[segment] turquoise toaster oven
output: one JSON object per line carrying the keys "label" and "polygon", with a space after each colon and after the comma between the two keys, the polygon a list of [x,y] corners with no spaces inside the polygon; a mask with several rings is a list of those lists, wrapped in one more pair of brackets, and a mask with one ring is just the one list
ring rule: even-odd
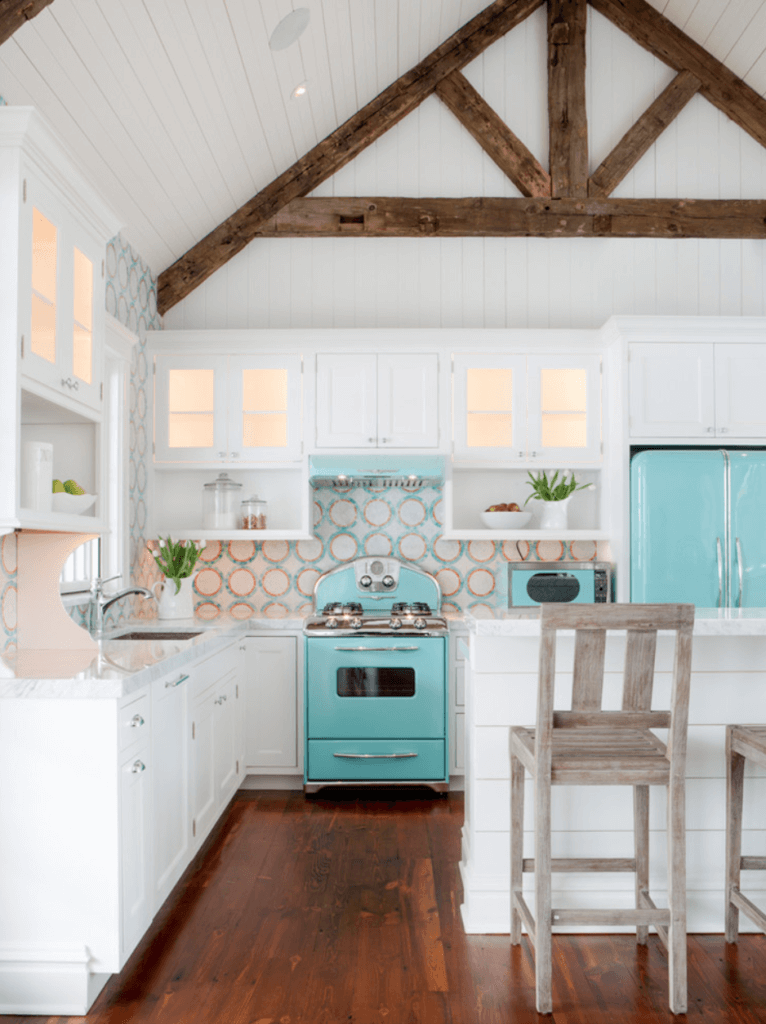
{"label": "turquoise toaster oven", "polygon": [[553,562],[511,562],[508,566],[508,597],[509,607],[533,606],[548,602],[567,603],[603,603],[611,600],[611,564],[606,562],[557,561]]}

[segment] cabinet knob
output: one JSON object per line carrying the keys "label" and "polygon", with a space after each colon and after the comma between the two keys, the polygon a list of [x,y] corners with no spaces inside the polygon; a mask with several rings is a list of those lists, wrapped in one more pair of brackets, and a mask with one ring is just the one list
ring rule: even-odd
{"label": "cabinet knob", "polygon": [[721,433],[728,433],[729,429],[730,428],[725,427],[721,427],[720,430]]}
{"label": "cabinet knob", "polygon": [[389,443],[390,439],[385,437],[381,439],[381,443]]}
{"label": "cabinet knob", "polygon": [[520,459],[523,458],[523,451],[519,451],[518,454],[518,456]]}
{"label": "cabinet knob", "polygon": [[708,433],[713,433],[714,431],[714,427],[712,426],[708,426],[706,429]]}
{"label": "cabinet knob", "polygon": [[239,452],[232,452],[231,454],[231,458],[233,459],[237,459],[241,456]]}
{"label": "cabinet knob", "polygon": [[532,457],[535,458],[537,457],[537,453],[536,451],[532,451],[531,454]]}
{"label": "cabinet knob", "polygon": [[130,722],[130,726],[134,728],[142,726],[145,724],[145,720],[143,718],[140,714],[135,714]]}
{"label": "cabinet knob", "polygon": [[217,456],[221,459],[225,459],[227,453],[224,451],[219,451]]}
{"label": "cabinet knob", "polygon": [[131,773],[137,773],[145,771],[146,767],[144,763],[139,759],[134,762],[131,768]]}
{"label": "cabinet knob", "polygon": [[368,440],[369,443],[375,443],[376,439],[375,437],[369,437]]}

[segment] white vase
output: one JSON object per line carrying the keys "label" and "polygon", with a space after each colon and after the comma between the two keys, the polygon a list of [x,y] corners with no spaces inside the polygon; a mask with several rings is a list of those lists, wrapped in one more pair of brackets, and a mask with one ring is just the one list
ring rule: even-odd
{"label": "white vase", "polygon": [[[169,579],[155,583],[152,589],[157,601],[159,619],[188,619],[193,618],[194,611],[193,600],[193,585],[192,576],[180,580],[180,589],[177,594],[175,580]],[[160,591],[158,596],[157,590],[158,586]]]}
{"label": "white vase", "polygon": [[568,506],[572,496],[571,495],[563,500],[555,501],[544,501],[540,522],[540,528],[548,530],[566,530],[568,526]]}

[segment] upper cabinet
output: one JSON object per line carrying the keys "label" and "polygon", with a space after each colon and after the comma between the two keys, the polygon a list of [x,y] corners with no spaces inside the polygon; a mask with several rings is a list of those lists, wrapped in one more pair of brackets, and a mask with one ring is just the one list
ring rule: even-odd
{"label": "upper cabinet", "polygon": [[439,446],[439,358],[437,353],[413,354],[408,353],[360,354],[317,354],[316,401],[316,448],[434,448]]}
{"label": "upper cabinet", "polygon": [[65,204],[27,168],[22,184],[19,279],[21,340],[20,347],[22,376],[99,411],[103,401],[102,374],[102,346],[104,326],[104,240],[92,235],[67,208]]}
{"label": "upper cabinet", "polygon": [[630,343],[629,350],[629,431],[631,437],[703,438],[763,438],[766,434],[766,406],[763,400],[763,383],[766,379],[766,343],[709,343]]}
{"label": "upper cabinet", "polygon": [[299,458],[301,451],[301,357],[297,355],[181,355],[157,354],[155,358],[155,462],[163,463],[216,462],[242,464],[263,461],[291,461]]}
{"label": "upper cabinet", "polygon": [[572,355],[557,353],[537,355],[494,353],[456,353],[454,357],[454,434],[455,454],[462,457],[531,461],[541,464],[560,461],[595,462],[600,459],[601,433],[600,356],[590,353]]}

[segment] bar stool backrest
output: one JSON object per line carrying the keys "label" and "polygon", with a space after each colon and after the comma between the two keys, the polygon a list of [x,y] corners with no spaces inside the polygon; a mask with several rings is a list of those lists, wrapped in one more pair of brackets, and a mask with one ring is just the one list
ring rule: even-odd
{"label": "bar stool backrest", "polygon": [[[575,729],[579,727],[598,727],[606,729],[668,729],[667,756],[673,769],[684,771],[688,717],[694,606],[678,604],[598,604],[588,605],[548,603],[541,606],[541,632],[535,753],[538,770],[550,772],[552,729]],[[608,631],[628,631],[623,680],[622,711],[602,711],[606,635]],[[669,710],[651,710],[655,670],[657,630],[676,632],[672,690]],[[571,710],[554,710],[554,690],[556,663],[556,633],[561,630],[575,630],[575,646]]]}

